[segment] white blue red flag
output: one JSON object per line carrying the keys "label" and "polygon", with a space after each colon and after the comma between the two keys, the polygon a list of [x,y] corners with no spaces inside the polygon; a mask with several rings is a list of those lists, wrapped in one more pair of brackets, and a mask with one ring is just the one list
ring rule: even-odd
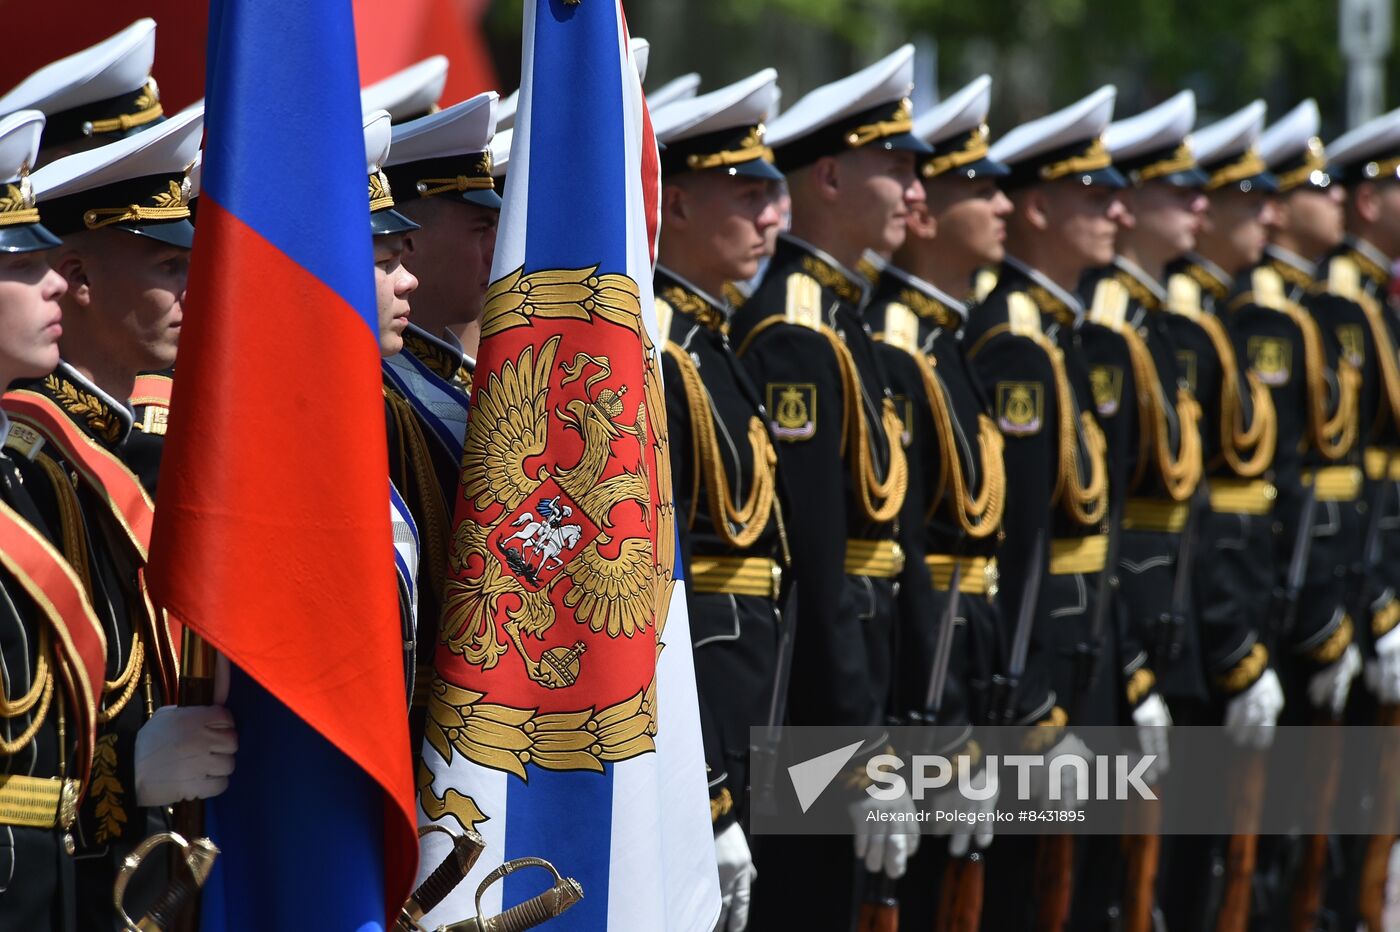
{"label": "white blue red flag", "polygon": [[[659,160],[618,0],[527,0],[521,95],[490,289],[482,329],[446,597],[418,784],[421,819],[451,828],[473,827],[487,839],[487,851],[456,894],[428,915],[428,926],[473,915],[477,882],[505,859],[543,857],[583,885],[584,899],[549,926],[563,930],[707,930],[714,924],[719,898],[683,586],[679,579],[651,278],[659,192]],[[489,914],[527,900],[546,886],[545,876],[523,871],[490,888],[482,906]],[[437,832],[425,837],[420,879],[441,860],[446,844]]]}

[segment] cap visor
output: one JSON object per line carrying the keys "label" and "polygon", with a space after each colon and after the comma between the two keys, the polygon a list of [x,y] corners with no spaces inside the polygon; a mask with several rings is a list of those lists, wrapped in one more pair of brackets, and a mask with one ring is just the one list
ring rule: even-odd
{"label": "cap visor", "polygon": [[1184,171],[1173,172],[1156,179],[1174,187],[1191,188],[1204,187],[1209,181],[1209,175],[1199,168],[1192,168]]}
{"label": "cap visor", "polygon": [[46,250],[61,245],[62,241],[39,223],[30,223],[0,228],[0,252],[13,254]]}
{"label": "cap visor", "polygon": [[371,231],[374,236],[412,232],[421,229],[420,226],[392,208],[371,212]]}
{"label": "cap visor", "polygon": [[1244,193],[1256,192],[1273,194],[1279,191],[1278,179],[1271,172],[1262,172],[1241,180],[1235,184]]}
{"label": "cap visor", "polygon": [[[1118,169],[1112,166],[1081,173],[1083,181],[1088,186],[1105,187],[1119,189],[1126,188],[1128,184],[1127,180]],[[1074,177],[1073,174],[1066,177]]]}
{"label": "cap visor", "polygon": [[980,178],[1001,178],[1009,176],[1011,172],[1010,167],[1001,162],[988,158],[983,158],[959,167],[956,171],[969,180]]}
{"label": "cap visor", "polygon": [[733,175],[775,181],[783,181],[785,176],[771,163],[762,158],[758,158],[724,168],[714,169],[718,171],[722,171]]}
{"label": "cap visor", "polygon": [[905,132],[882,138],[875,143],[889,150],[910,151],[920,155],[931,155],[935,152],[928,144],[911,133]]}
{"label": "cap visor", "polygon": [[463,202],[477,206],[498,211],[502,208],[502,201],[498,193],[493,188],[478,190],[466,191],[461,193],[460,198]]}
{"label": "cap visor", "polygon": [[143,223],[124,223],[117,225],[117,228],[171,245],[187,249],[193,248],[194,226],[187,218],[174,221]]}

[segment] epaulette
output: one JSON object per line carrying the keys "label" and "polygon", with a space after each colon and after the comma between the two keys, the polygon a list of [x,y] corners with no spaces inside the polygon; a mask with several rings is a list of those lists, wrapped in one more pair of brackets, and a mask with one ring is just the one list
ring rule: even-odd
{"label": "epaulette", "polygon": [[1114,274],[1112,278],[1126,289],[1130,297],[1150,310],[1155,310],[1159,308],[1160,303],[1157,295],[1135,276],[1126,271],[1119,269]]}
{"label": "epaulette", "polygon": [[974,277],[973,290],[974,300],[979,303],[985,301],[987,297],[996,287],[998,280],[998,273],[994,268],[988,267],[978,271]]}
{"label": "epaulette", "polygon": [[785,320],[789,323],[813,329],[819,329],[822,323],[822,285],[813,277],[803,272],[792,272],[786,280],[786,289]]}
{"label": "epaulette", "polygon": [[658,297],[654,303],[658,327],[659,342],[664,344],[669,337],[672,319],[674,315],[674,309],[670,303],[663,299]]}
{"label": "epaulette", "polygon": [[1007,296],[1007,307],[1008,325],[1012,334],[1020,336],[1039,336],[1043,334],[1041,325],[1039,308],[1030,296],[1022,292],[1013,292]]}
{"label": "epaulette", "polygon": [[1228,286],[1219,280],[1203,267],[1195,263],[1188,263],[1185,268],[1185,272],[1205,290],[1218,300],[1224,300],[1228,295]]}
{"label": "epaulette", "polygon": [[1167,306],[1171,312],[1194,319],[1201,313],[1202,303],[1202,288],[1199,282],[1187,274],[1177,273],[1169,277],[1167,284],[1168,299]]}
{"label": "epaulette", "polygon": [[1358,264],[1349,256],[1341,255],[1333,258],[1328,262],[1326,278],[1326,291],[1339,297],[1354,301],[1362,293],[1361,270]]}
{"label": "epaulette", "polygon": [[1251,272],[1251,301],[1259,306],[1282,311],[1287,303],[1283,278],[1276,269],[1266,266],[1260,266]]}
{"label": "epaulette", "polygon": [[917,314],[905,304],[892,302],[885,307],[881,338],[884,342],[912,354],[919,353],[919,319]]}
{"label": "epaulette", "polygon": [[1116,276],[1102,278],[1096,285],[1088,316],[1091,322],[1116,330],[1124,324],[1131,295],[1128,287]]}

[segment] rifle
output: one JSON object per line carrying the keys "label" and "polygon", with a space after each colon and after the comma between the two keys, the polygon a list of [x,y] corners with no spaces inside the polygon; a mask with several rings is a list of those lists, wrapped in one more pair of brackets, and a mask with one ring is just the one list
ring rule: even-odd
{"label": "rifle", "polygon": [[[1160,863],[1161,841],[1160,834],[1161,800],[1136,800],[1131,803],[1133,820],[1140,823],[1133,833],[1124,836],[1123,844],[1126,867],[1122,926],[1125,932],[1151,932],[1153,925],[1153,908],[1155,904],[1155,882]],[[1159,616],[1156,630],[1154,658],[1169,664],[1179,659],[1183,648],[1189,608],[1190,582],[1199,517],[1208,502],[1207,486],[1201,482],[1191,499],[1186,522],[1179,536],[1171,600],[1167,610]]]}
{"label": "rifle", "polygon": [[791,585],[785,605],[780,611],[779,642],[767,722],[760,742],[750,747],[751,812],[760,816],[773,816],[777,814],[776,777],[778,762],[778,752],[786,710],[787,693],[793,654],[798,605],[797,586]]}
{"label": "rifle", "polygon": [[866,874],[866,894],[861,906],[857,928],[858,932],[898,932],[899,924],[899,917],[896,882],[882,872],[876,874]]}
{"label": "rifle", "polygon": [[1048,556],[1045,551],[1046,533],[1043,527],[1038,530],[1033,546],[1033,554],[1023,586],[1022,596],[1005,674],[996,674],[992,676],[989,714],[992,724],[1011,725],[1015,719],[1015,695],[1024,674],[1032,627],[1043,573]]}
{"label": "rifle", "polygon": [[1121,528],[1126,495],[1118,495],[1113,504],[1110,515],[1106,558],[1097,589],[1097,597],[1088,637],[1075,647],[1075,694],[1072,706],[1077,719],[1083,701],[1091,693],[1098,676],[1103,637],[1110,615],[1113,591],[1117,588],[1117,559],[1121,541]]}
{"label": "rifle", "polygon": [[[1226,856],[1226,875],[1215,932],[1243,932],[1248,927],[1254,870],[1257,860],[1258,835],[1256,831],[1259,813],[1266,790],[1266,758],[1264,752],[1249,749],[1246,753],[1244,776],[1237,788],[1234,808],[1236,817],[1235,832],[1230,836]],[[1294,627],[1316,519],[1316,494],[1315,483],[1304,486],[1304,495],[1284,582],[1273,594],[1273,604],[1270,616],[1276,634],[1281,637]]]}
{"label": "rifle", "polygon": [[[1381,833],[1367,838],[1361,873],[1361,882],[1358,900],[1358,914],[1368,932],[1377,932],[1382,929],[1386,886],[1392,849],[1396,842],[1396,811],[1400,801],[1396,796],[1400,786],[1400,763],[1393,754],[1388,754],[1382,765],[1382,771],[1377,790],[1377,810],[1380,814],[1378,827]],[[1377,709],[1377,725],[1400,728],[1400,705],[1384,704]]]}
{"label": "rifle", "polygon": [[[124,859],[113,889],[114,904],[127,932],[167,932],[176,926],[188,905],[208,878],[219,850],[208,838],[199,838],[191,843],[175,832],[162,832],[147,838]],[[148,913],[139,921],[133,921],[125,911],[124,902],[125,893],[131,878],[149,853],[163,844],[172,844],[180,849],[181,857],[174,859],[176,865],[170,884]]]}

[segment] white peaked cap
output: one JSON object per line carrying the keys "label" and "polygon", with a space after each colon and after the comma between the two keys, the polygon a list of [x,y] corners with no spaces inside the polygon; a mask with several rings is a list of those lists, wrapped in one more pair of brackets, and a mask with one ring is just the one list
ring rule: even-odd
{"label": "white peaked cap", "polygon": [[496,107],[499,96],[493,91],[489,91],[420,118],[393,126],[392,132],[392,151],[385,165],[392,166],[414,161],[483,151],[489,148],[496,129]]}
{"label": "white peaked cap", "polygon": [[152,175],[184,172],[195,160],[201,145],[203,129],[203,110],[182,112],[145,131],[99,147],[64,157],[39,169],[31,178],[36,194],[42,199],[51,200],[131,179]]}
{"label": "white peaked cap", "polygon": [[902,99],[912,92],[914,80],[914,45],[906,44],[891,54],[851,75],[813,90],[801,98],[775,120],[769,128],[769,143],[775,147],[800,139],[822,128],[880,105]]}
{"label": "white peaked cap", "polygon": [[156,21],[143,17],[116,34],[88,48],[42,67],[0,98],[0,114],[28,108],[41,110],[50,115],[141,89],[149,79],[154,59]]}
{"label": "white peaked cap", "polygon": [[984,73],[956,92],[948,96],[914,120],[913,133],[931,146],[947,140],[965,135],[980,128],[986,122],[990,107],[992,78]]}
{"label": "white peaked cap", "polygon": [[362,89],[361,94],[361,108],[366,114],[380,110],[387,111],[394,122],[411,119],[431,111],[441,97],[446,83],[449,62],[446,56],[435,54]]}
{"label": "white peaked cap", "polygon": [[1196,101],[1193,91],[1186,90],[1149,109],[1133,116],[1111,123],[1104,132],[1104,142],[1115,161],[1126,161],[1179,146],[1190,133],[1196,119]]}
{"label": "white peaked cap", "polygon": [[672,79],[650,93],[646,94],[647,103],[653,112],[676,101],[696,97],[702,79],[698,72],[692,72]]}
{"label": "white peaked cap", "polygon": [[764,123],[772,116],[778,72],[769,67],[749,77],[701,96],[677,101],[652,111],[653,127],[658,142],[667,144],[727,129]]}
{"label": "white peaked cap", "polygon": [[989,153],[992,158],[1013,166],[1041,155],[1084,141],[1090,141],[1101,136],[1111,121],[1116,97],[1116,88],[1112,85],[1105,85],[1082,99],[1060,110],[1015,127],[992,145]]}

